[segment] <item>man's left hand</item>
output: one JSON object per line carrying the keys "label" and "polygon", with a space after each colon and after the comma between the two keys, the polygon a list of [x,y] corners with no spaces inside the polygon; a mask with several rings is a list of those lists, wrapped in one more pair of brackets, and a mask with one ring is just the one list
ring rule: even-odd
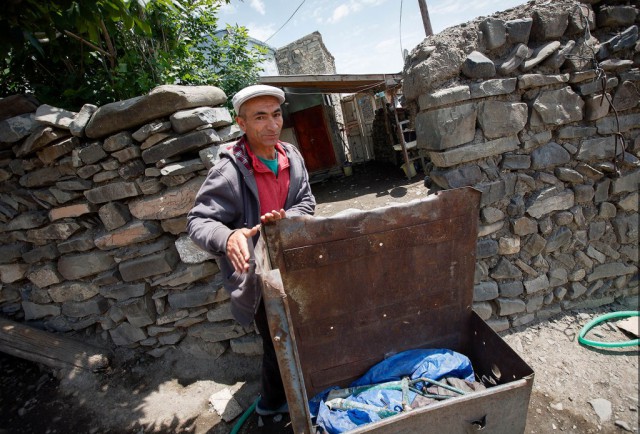
{"label": "man's left hand", "polygon": [[284,209],[280,209],[280,211],[272,210],[272,211],[261,216],[260,219],[262,224],[268,224],[273,223],[278,220],[286,218],[286,214]]}

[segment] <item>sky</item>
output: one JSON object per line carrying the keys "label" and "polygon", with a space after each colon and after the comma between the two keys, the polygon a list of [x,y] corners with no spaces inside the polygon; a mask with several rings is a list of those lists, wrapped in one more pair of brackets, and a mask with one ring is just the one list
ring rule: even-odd
{"label": "sky", "polygon": [[[227,24],[246,26],[250,36],[277,49],[315,31],[319,31],[326,47],[335,59],[337,74],[357,74],[400,73],[403,66],[402,49],[410,51],[424,39],[425,35],[418,0],[303,0],[232,0],[230,4],[222,6],[218,14],[220,28]],[[427,0],[429,15],[434,33],[481,16],[486,16],[526,2],[525,0]],[[298,10],[282,29],[278,31],[299,6]]]}

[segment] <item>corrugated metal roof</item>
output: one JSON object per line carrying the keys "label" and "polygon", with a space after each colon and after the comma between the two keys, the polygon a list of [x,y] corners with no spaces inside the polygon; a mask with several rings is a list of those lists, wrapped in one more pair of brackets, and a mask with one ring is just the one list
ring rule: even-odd
{"label": "corrugated metal roof", "polygon": [[259,78],[259,83],[284,88],[293,88],[310,89],[324,93],[356,93],[369,91],[376,92],[391,88],[397,87],[401,86],[402,74],[323,74],[264,76]]}

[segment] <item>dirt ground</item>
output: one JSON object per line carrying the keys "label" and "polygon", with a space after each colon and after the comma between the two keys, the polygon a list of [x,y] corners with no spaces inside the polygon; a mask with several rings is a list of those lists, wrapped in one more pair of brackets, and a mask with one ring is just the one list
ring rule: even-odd
{"label": "dirt ground", "polygon": [[[237,419],[227,423],[210,407],[209,397],[214,393],[228,388],[243,409],[251,405],[258,393],[259,357],[240,357],[228,351],[216,360],[198,360],[171,350],[160,360],[138,355],[134,350],[117,349],[111,368],[101,373],[56,370],[0,353],[0,433],[176,433],[229,433]],[[579,345],[576,335],[587,322],[607,312],[638,309],[638,297],[632,297],[610,306],[565,312],[551,319],[501,333],[504,339],[536,371],[525,433],[611,433],[638,432],[638,346],[616,349],[600,349]],[[354,166],[354,176],[333,179],[312,186],[318,202],[317,216],[327,216],[348,208],[368,209],[421,198],[428,194],[420,173],[409,182],[398,168],[376,165]],[[261,418],[253,414],[240,433],[291,433],[287,419]],[[627,340],[631,338],[609,323],[595,329],[589,336],[597,340]],[[604,409],[597,413],[598,403],[604,403]],[[607,401],[611,409],[607,415]]]}

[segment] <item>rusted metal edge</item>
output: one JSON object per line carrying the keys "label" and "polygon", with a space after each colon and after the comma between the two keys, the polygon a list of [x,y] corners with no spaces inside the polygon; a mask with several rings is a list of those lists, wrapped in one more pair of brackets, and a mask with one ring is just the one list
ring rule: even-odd
{"label": "rusted metal edge", "polygon": [[262,270],[257,274],[262,287],[262,292],[271,336],[275,349],[288,403],[290,415],[294,434],[310,434],[312,430],[310,413],[304,380],[300,374],[302,370],[300,364],[294,335],[288,324],[292,324],[281,277],[279,270]]}

